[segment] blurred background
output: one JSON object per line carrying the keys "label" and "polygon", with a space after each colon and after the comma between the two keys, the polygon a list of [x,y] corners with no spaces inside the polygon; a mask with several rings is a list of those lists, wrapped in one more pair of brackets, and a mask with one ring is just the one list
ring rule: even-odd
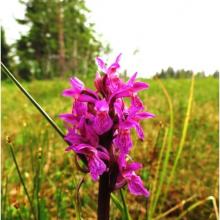
{"label": "blurred background", "polygon": [[194,0],[178,1],[172,0],[164,1],[160,0],[152,1],[139,0],[135,1],[99,0],[87,1],[69,0],[57,1],[53,0],[47,1],[39,1],[11,0],[2,2],[1,12],[2,30],[2,59],[17,75],[23,79],[29,80],[34,78],[38,79],[51,78],[56,76],[83,75],[94,74],[95,68],[94,57],[106,55],[110,60],[121,52],[124,56],[122,60],[122,71],[129,75],[138,70],[141,77],[151,77],[158,73],[164,74],[168,71],[168,75],[177,74],[178,78],[182,71],[189,75],[188,71],[193,71],[201,75],[214,75],[219,71],[219,58],[218,53],[220,49],[220,32],[218,27],[219,15],[219,1],[215,0],[207,1]]}
{"label": "blurred background", "polygon": [[[133,133],[134,147],[131,154],[133,159],[142,163],[144,168],[138,173],[151,193],[150,198],[136,197],[124,192],[131,219],[148,220],[171,219],[198,220],[218,219],[219,183],[218,184],[219,164],[219,80],[220,60],[219,56],[220,46],[219,12],[220,4],[219,0],[138,0],[132,1],[116,0],[3,0],[1,6],[1,60],[61,128],[65,133],[65,127],[58,117],[60,113],[71,112],[72,101],[61,96],[62,91],[70,86],[68,80],[70,76],[77,76],[90,88],[94,88],[93,82],[96,71],[95,56],[101,56],[110,64],[118,54],[122,53],[120,74],[125,80],[137,71],[142,80],[150,84],[150,88],[140,94],[146,109],[157,116],[153,119],[143,122],[145,140],[141,143]],[[87,174],[78,194],[78,185],[84,175],[76,167],[72,154],[65,152],[66,144],[49,125],[42,116],[2,71],[1,76],[1,87],[2,154],[1,217],[8,220],[21,219],[59,219],[96,219],[98,183],[94,183]],[[122,208],[122,202],[119,192],[114,192],[114,198],[111,202],[111,211],[110,215],[112,220],[126,219]],[[10,146],[12,147],[18,167],[13,159]],[[24,188],[25,183],[30,199],[30,201]],[[24,184],[20,181],[19,168]]]}

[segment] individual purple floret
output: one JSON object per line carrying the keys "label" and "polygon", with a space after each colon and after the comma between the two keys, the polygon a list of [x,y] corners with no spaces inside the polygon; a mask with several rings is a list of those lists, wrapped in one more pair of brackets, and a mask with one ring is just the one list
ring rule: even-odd
{"label": "individual purple floret", "polygon": [[[141,164],[128,160],[130,152],[132,148],[131,129],[135,129],[140,140],[144,140],[144,133],[140,123],[141,120],[154,117],[153,114],[144,111],[144,106],[140,98],[138,97],[137,92],[148,88],[147,84],[143,82],[136,82],[137,72],[126,82],[119,78],[118,71],[120,67],[119,61],[121,57],[121,53],[112,64],[108,67],[100,57],[96,59],[99,70],[96,75],[94,83],[97,91],[93,91],[85,87],[83,83],[75,77],[70,79],[71,88],[64,90],[62,95],[72,97],[74,101],[71,113],[59,115],[61,119],[68,123],[68,132],[64,138],[69,144],[67,151],[73,150],[78,155],[83,155],[86,160],[91,177],[94,181],[98,180],[101,175],[108,171],[110,178],[110,185],[112,190],[119,189],[127,184],[130,192],[135,195],[143,195],[148,197],[149,193],[145,187],[140,177],[134,172],[142,168]],[[129,98],[130,102],[128,108],[124,101],[125,97]]]}

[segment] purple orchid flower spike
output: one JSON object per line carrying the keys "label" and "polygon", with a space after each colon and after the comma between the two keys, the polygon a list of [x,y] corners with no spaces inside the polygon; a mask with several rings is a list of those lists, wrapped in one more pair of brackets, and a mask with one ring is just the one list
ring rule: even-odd
{"label": "purple orchid flower spike", "polygon": [[[127,185],[130,192],[135,195],[148,197],[149,193],[145,187],[143,182],[140,177],[135,172],[142,167],[138,162],[127,163],[126,159],[132,149],[131,129],[135,129],[139,138],[144,141],[144,131],[139,123],[144,119],[154,118],[154,114],[144,111],[144,105],[138,96],[138,92],[148,88],[150,86],[144,82],[140,82],[136,81],[137,73],[134,73],[128,81],[124,82],[119,76],[118,72],[120,65],[121,54],[119,54],[113,63],[108,67],[101,58],[97,57],[96,60],[100,72],[96,72],[96,77],[94,81],[96,91],[86,88],[84,84],[80,80],[75,77],[70,79],[71,88],[64,90],[63,95],[73,98],[72,112],[65,114],[61,114],[60,118],[66,122],[68,130],[65,139],[70,145],[65,149],[68,151],[72,150],[81,157],[82,154],[85,159],[91,176],[94,181],[99,180],[98,220],[107,220],[109,217],[109,207],[110,193],[114,190],[118,189]],[[130,105],[127,107],[124,100],[125,97],[130,100]]]}

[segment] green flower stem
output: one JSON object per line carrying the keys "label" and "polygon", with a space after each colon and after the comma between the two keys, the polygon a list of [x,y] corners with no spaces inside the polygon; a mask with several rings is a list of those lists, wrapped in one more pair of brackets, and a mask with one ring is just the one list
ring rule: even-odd
{"label": "green flower stem", "polygon": [[121,197],[124,210],[125,219],[127,220],[131,220],[131,219],[127,205],[125,199],[124,192],[121,188],[120,190],[120,195]]}
{"label": "green flower stem", "polygon": [[83,176],[83,177],[79,183],[77,184],[76,189],[75,199],[76,211],[76,218],[77,220],[81,220],[81,210],[80,201],[80,197],[79,192],[81,187],[85,180],[85,176]]}
{"label": "green flower stem", "polygon": [[18,81],[13,74],[9,71],[5,65],[1,62],[1,66],[4,72],[17,86],[22,92],[31,102],[40,112],[47,120],[50,124],[57,132],[63,139],[64,137],[64,133],[62,131],[52,119],[42,108],[34,99],[25,89]]}
{"label": "green flower stem", "polygon": [[111,194],[111,198],[116,207],[119,209],[122,214],[123,214],[123,209],[124,211],[123,207],[122,202],[121,204],[121,200],[120,202],[119,200],[116,195],[115,196],[112,192]]}
{"label": "green flower stem", "polygon": [[23,178],[20,171],[16,158],[14,152],[12,144],[9,139],[8,142],[7,140],[10,150],[10,151],[12,155],[13,160],[15,164],[18,175],[21,182],[24,190],[29,202],[32,214],[33,214],[35,220],[37,219],[36,216],[36,215],[33,204],[32,204],[30,196],[28,192]]}

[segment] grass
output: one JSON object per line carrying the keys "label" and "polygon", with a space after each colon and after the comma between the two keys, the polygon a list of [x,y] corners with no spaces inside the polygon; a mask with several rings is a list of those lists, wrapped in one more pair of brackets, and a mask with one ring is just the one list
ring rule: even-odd
{"label": "grass", "polygon": [[[156,179],[161,178],[161,172],[165,172],[164,179],[157,201],[156,206],[151,203],[153,199],[147,199],[126,194],[126,203],[132,219],[147,219],[151,205],[155,207],[151,215],[151,219],[156,218],[196,194],[193,199],[169,213],[162,219],[175,219],[185,217],[189,219],[216,219],[215,211],[211,202],[201,202],[212,196],[218,200],[218,80],[211,78],[195,79],[194,94],[192,99],[191,114],[188,120],[188,127],[184,142],[180,146],[186,115],[190,91],[191,80],[185,79],[176,80],[170,79],[161,81],[172,103],[173,113],[173,130],[170,135],[170,109],[163,90],[157,80],[149,80],[150,88],[146,91],[142,92],[141,96],[148,110],[156,114],[157,118],[146,121],[142,124],[145,132],[145,142],[139,142],[134,134],[134,148],[131,156],[136,160],[143,163],[144,167],[140,173],[147,187],[153,189],[154,197],[158,191]],[[2,82],[2,219],[28,219],[31,213],[30,206],[6,142],[6,137],[9,136],[13,145],[13,151],[23,179],[32,200],[38,219],[80,219],[96,219],[97,186],[87,174],[78,194],[77,190],[84,174],[80,173],[75,166],[73,155],[64,151],[66,144],[62,140],[20,91],[10,82]],[[61,96],[62,89],[69,87],[68,81],[55,79],[50,81],[34,81],[30,83],[23,83],[24,86],[61,128],[65,131],[63,124],[57,115],[71,110],[71,100]],[[119,192],[115,192],[114,197],[117,206],[112,203],[110,215],[112,219],[122,219],[123,213],[120,208],[122,203]],[[176,156],[180,150],[182,148],[166,197],[166,184],[172,171]],[[162,146],[165,138],[171,142],[169,155],[166,166],[163,165],[169,145]],[[92,80],[87,80],[86,84],[92,87]]]}

